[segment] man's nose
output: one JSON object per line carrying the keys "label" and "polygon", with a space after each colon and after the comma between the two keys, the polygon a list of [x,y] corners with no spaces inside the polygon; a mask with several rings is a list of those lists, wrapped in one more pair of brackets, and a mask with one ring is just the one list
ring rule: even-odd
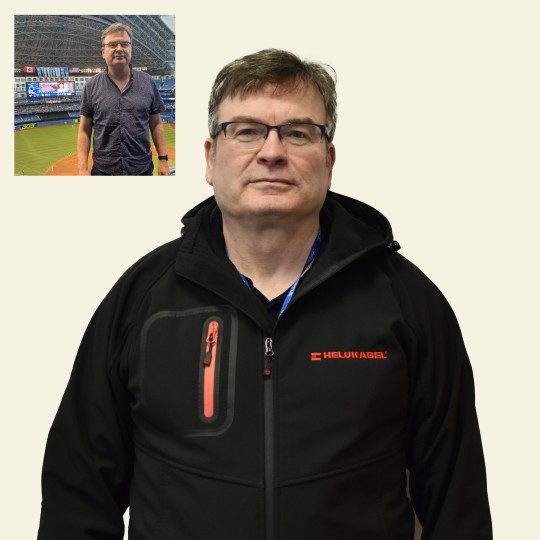
{"label": "man's nose", "polygon": [[269,132],[261,148],[260,147],[258,158],[263,161],[268,162],[279,162],[286,159],[286,152],[283,141],[280,137],[277,128],[272,128]]}

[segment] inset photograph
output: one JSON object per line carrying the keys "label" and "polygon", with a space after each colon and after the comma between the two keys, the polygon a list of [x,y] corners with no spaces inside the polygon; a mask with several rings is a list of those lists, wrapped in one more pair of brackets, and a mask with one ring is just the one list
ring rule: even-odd
{"label": "inset photograph", "polygon": [[14,109],[14,176],[86,176],[168,176],[175,172],[175,36],[174,15],[78,15],[15,15]]}

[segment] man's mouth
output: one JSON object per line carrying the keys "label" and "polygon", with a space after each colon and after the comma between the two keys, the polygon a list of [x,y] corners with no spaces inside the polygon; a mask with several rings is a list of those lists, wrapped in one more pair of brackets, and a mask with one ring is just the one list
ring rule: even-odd
{"label": "man's mouth", "polygon": [[264,178],[258,178],[251,181],[254,183],[267,183],[286,184],[290,184],[294,183],[290,180],[282,178],[266,177],[262,177]]}

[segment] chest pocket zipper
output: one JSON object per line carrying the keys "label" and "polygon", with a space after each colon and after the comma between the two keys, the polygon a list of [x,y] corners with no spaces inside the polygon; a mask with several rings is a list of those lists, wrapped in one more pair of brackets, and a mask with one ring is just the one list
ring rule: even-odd
{"label": "chest pocket zipper", "polygon": [[206,422],[212,422],[217,416],[217,410],[219,370],[220,328],[220,324],[218,320],[211,319],[206,326],[206,337],[204,345],[204,353],[202,356],[202,382],[201,417]]}

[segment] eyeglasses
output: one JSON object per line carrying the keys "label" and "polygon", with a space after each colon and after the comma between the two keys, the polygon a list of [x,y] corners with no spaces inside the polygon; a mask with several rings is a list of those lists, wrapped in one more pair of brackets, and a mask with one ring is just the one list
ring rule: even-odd
{"label": "eyeglasses", "polygon": [[116,49],[118,45],[120,45],[122,49],[126,49],[130,47],[131,46],[131,42],[124,41],[122,42],[112,42],[103,44],[104,46],[109,48],[113,50]]}
{"label": "eyeglasses", "polygon": [[211,137],[216,138],[222,131],[225,138],[233,140],[239,143],[246,148],[255,148],[263,145],[269,134],[271,129],[276,129],[280,140],[295,146],[303,146],[320,142],[327,133],[327,128],[323,125],[311,123],[287,123],[279,125],[269,125],[258,122],[244,122],[235,121],[231,122],[225,122],[218,125],[216,130]]}

